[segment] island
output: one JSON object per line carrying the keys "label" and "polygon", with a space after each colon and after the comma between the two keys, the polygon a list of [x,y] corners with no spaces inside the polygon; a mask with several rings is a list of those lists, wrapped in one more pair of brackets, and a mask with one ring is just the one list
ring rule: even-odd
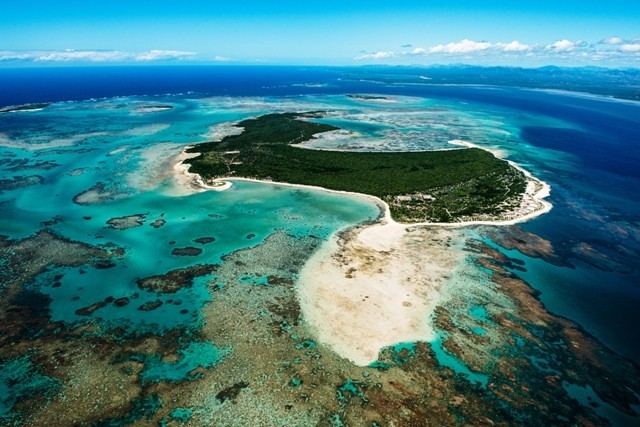
{"label": "island", "polygon": [[351,94],[348,94],[347,97],[349,98],[363,100],[388,100],[389,98],[384,96],[372,95]]}
{"label": "island", "polygon": [[225,178],[247,178],[320,187],[331,190],[359,193],[376,197],[387,203],[393,220],[406,223],[455,223],[473,221],[508,220],[522,215],[523,196],[527,191],[530,178],[521,170],[481,148],[458,148],[449,150],[414,152],[354,152],[306,149],[297,145],[314,138],[317,134],[339,130],[336,126],[312,121],[326,116],[322,111],[267,114],[239,122],[236,126],[244,130],[239,134],[226,136],[222,140],[198,144],[187,149],[187,153],[200,155],[183,160],[190,166],[189,172],[198,174],[206,184]]}
{"label": "island", "polygon": [[378,360],[381,351],[398,343],[435,340],[436,332],[430,319],[436,316],[442,288],[453,270],[463,262],[465,252],[451,247],[460,245],[458,228],[470,224],[513,224],[544,213],[552,207],[544,199],[549,193],[549,187],[518,166],[466,141],[449,141],[453,148],[436,151],[390,152],[364,152],[312,149],[305,143],[324,133],[345,132],[326,120],[327,114],[324,110],[267,114],[241,121],[223,138],[185,148],[175,168],[181,184],[186,176],[191,189],[214,190],[229,188],[233,180],[250,179],[288,185],[312,187],[372,199],[380,208],[381,213],[377,219],[337,231],[317,247],[297,274],[296,295],[300,311],[314,337],[337,354],[359,366],[370,366]]}
{"label": "island", "polygon": [[4,107],[0,108],[0,114],[7,113],[16,112],[39,111],[51,105],[51,103],[35,103],[33,104],[27,104],[18,106]]}
{"label": "island", "polygon": [[163,104],[161,105],[144,105],[137,107],[134,111],[138,113],[149,113],[165,111],[170,110],[174,108],[172,105]]}

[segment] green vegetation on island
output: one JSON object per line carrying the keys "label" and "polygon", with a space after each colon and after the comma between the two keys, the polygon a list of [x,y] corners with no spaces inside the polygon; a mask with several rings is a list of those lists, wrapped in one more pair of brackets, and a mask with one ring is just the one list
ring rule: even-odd
{"label": "green vegetation on island", "polygon": [[229,177],[241,177],[317,186],[329,189],[361,193],[379,197],[389,204],[393,218],[402,222],[451,222],[474,219],[498,218],[501,214],[512,211],[519,206],[526,187],[526,180],[522,172],[487,151],[475,148],[424,152],[398,152],[388,153],[332,151],[305,149],[292,145],[314,138],[315,134],[339,129],[331,125],[316,123],[308,119],[323,117],[322,111],[301,113],[276,113],[242,121],[236,125],[244,129],[241,134],[228,136],[219,141],[199,144],[186,151],[202,155],[184,161],[191,165],[190,172],[200,174],[205,181]]}

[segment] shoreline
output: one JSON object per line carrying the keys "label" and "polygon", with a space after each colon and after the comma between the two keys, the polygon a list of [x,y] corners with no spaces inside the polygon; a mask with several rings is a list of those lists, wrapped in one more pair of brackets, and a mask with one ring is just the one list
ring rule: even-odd
{"label": "shoreline", "polygon": [[477,145],[467,141],[459,140],[450,140],[449,144],[472,148],[478,148],[490,152],[496,157],[507,161],[510,165],[524,174],[527,180],[527,187],[523,196],[523,202],[532,202],[538,204],[537,208],[528,213],[506,221],[494,221],[480,222],[470,221],[468,225],[514,225],[514,224],[527,221],[548,212],[552,209],[553,205],[544,199],[550,196],[551,188],[549,184],[535,177],[528,171],[513,161],[504,159],[501,152]]}
{"label": "shoreline", "polygon": [[187,153],[186,149],[193,147],[191,144],[187,146],[183,147],[181,153],[174,158],[173,169],[174,174],[173,176],[175,184],[180,188],[187,188],[191,190],[200,192],[209,190],[218,191],[224,191],[232,187],[232,183],[228,180],[214,180],[214,182],[223,183],[222,185],[207,185],[199,174],[189,172],[190,165],[183,163],[186,159],[194,158],[200,155],[199,153]]}
{"label": "shoreline", "polygon": [[[476,225],[512,225],[527,221],[548,212],[553,208],[552,204],[544,199],[550,195],[551,189],[549,184],[535,177],[528,171],[514,162],[503,158],[503,153],[462,140],[449,140],[449,144],[470,148],[477,148],[491,153],[497,158],[504,160],[524,174],[527,181],[527,187],[523,196],[523,204],[534,203],[535,207],[531,206],[523,212],[509,219],[477,220],[472,220],[456,222],[429,222],[401,223],[392,219],[388,203],[378,197],[362,193],[328,189],[323,187],[303,184],[298,184],[242,177],[229,177],[223,179],[231,181],[235,180],[305,188],[365,198],[369,200],[373,200],[376,204],[384,206],[384,215],[387,220],[407,227],[416,226],[461,227]],[[304,143],[291,145],[300,149],[319,150],[325,150],[320,148],[304,146]],[[456,148],[447,148],[438,150],[424,150],[420,152],[430,152],[456,150]],[[330,148],[325,151],[348,152],[354,152],[350,150]]]}
{"label": "shoreline", "polygon": [[[327,189],[322,187],[239,177],[223,178],[230,186],[233,181],[244,181],[329,192],[363,198],[379,206],[380,214],[373,222],[351,226],[335,231],[306,262],[300,272],[298,282],[295,288],[303,319],[320,344],[328,346],[340,356],[360,366],[366,366],[376,361],[381,349],[401,342],[430,341],[436,338],[431,319],[441,297],[441,289],[464,255],[459,249],[461,241],[458,229],[475,225],[511,225],[529,220],[549,211],[553,206],[544,199],[550,195],[550,186],[511,161],[506,161],[526,175],[527,185],[520,207],[513,212],[514,218],[494,220],[477,220],[449,223],[399,223],[392,218],[388,204],[380,198],[367,194]],[[173,168],[179,185],[185,184],[198,191],[221,190],[206,185],[199,175],[188,172],[189,166],[181,162],[197,155],[186,153],[184,147]],[[492,151],[465,141],[453,140],[450,144],[483,149],[497,155]]]}

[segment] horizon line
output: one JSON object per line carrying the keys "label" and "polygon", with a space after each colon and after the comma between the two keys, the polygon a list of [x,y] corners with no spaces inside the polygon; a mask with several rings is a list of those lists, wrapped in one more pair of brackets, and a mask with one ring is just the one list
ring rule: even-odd
{"label": "horizon line", "polygon": [[181,61],[177,62],[155,62],[151,63],[131,62],[86,62],[44,63],[36,64],[32,62],[26,63],[0,63],[0,70],[17,69],[50,69],[73,68],[135,68],[184,67],[215,67],[226,68],[235,67],[260,68],[298,67],[317,68],[412,68],[416,69],[445,68],[482,68],[486,69],[497,68],[533,70],[538,70],[546,68],[554,68],[566,70],[595,69],[613,71],[617,70],[624,71],[640,71],[640,66],[573,65],[560,65],[552,63],[537,66],[459,63],[413,64],[377,64],[373,63],[363,64],[331,64],[289,63],[262,63],[240,62],[217,62],[213,61],[201,62],[192,62]]}

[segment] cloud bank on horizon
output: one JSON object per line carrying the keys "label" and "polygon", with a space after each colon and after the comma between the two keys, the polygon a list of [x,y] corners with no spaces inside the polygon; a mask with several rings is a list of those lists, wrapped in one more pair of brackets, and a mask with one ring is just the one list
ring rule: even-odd
{"label": "cloud bank on horizon", "polygon": [[176,61],[191,59],[197,56],[197,52],[180,51],[170,50],[151,50],[143,52],[128,52],[113,50],[81,50],[65,49],[67,50],[55,51],[36,50],[30,51],[0,51],[0,62],[32,62],[36,63],[41,62],[45,63],[58,62],[85,62],[94,63],[117,62],[130,62]]}
{"label": "cloud bank on horizon", "polygon": [[[626,39],[615,36],[592,43],[581,40],[572,41],[567,39],[563,39],[544,45],[528,44],[515,40],[508,42],[497,42],[477,41],[466,39],[460,41],[426,47],[415,47],[409,44],[403,45],[403,51],[387,51],[365,52],[355,57],[354,61],[368,61],[398,63],[409,62],[414,63],[421,60],[444,60],[471,61],[480,59],[489,60],[520,60],[520,62],[533,61],[567,62],[589,64],[604,62],[626,63],[630,65],[640,66],[640,38]],[[406,47],[413,47],[409,51]]]}
{"label": "cloud bank on horizon", "polygon": [[[627,39],[617,36],[613,36],[594,43],[578,40],[574,41],[563,39],[544,45],[523,43],[517,40],[501,42],[476,41],[469,39],[426,47],[415,47],[411,44],[403,44],[400,51],[383,51],[367,52],[363,51],[352,59],[353,63],[406,64],[424,64],[462,62],[479,62],[489,65],[504,62],[516,62],[520,64],[547,62],[553,64],[568,63],[582,65],[603,63],[607,64],[614,63],[640,67],[640,38]],[[183,62],[206,63],[269,63],[254,59],[235,59],[220,55],[209,55],[191,51],[163,50],[157,49],[139,52],[133,52],[114,50],[67,50],[54,50],[0,51],[0,63],[154,63]]]}

